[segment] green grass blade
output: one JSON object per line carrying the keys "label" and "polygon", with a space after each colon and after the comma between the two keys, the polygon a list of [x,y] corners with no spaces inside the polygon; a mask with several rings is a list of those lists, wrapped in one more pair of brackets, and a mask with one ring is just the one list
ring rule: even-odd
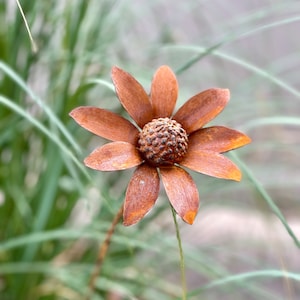
{"label": "green grass blade", "polygon": [[296,117],[286,116],[271,116],[273,117],[258,118],[250,121],[246,123],[242,126],[242,130],[247,131],[261,126],[276,125],[281,125],[296,126],[300,126],[300,118]]}
{"label": "green grass blade", "polygon": [[275,203],[271,197],[262,185],[256,178],[254,175],[246,165],[238,156],[236,153],[232,152],[228,154],[235,160],[242,170],[243,172],[247,177],[259,193],[270,208],[272,212],[276,215],[298,248],[300,248],[300,242],[296,235],[289,225],[287,221],[281,211]]}
{"label": "green grass blade", "polygon": [[203,57],[203,54],[210,54],[224,59],[251,71],[255,74],[266,79],[297,97],[300,102],[300,91],[299,91],[286,82],[280,79],[268,71],[252,64],[242,59],[227,54],[223,52],[214,50],[210,48],[208,48],[197,46],[179,45],[181,46],[170,45],[165,47],[167,49],[177,50],[192,51],[197,53],[196,59],[191,60],[192,63],[189,61],[179,68],[179,71],[184,70],[196,63],[199,59]]}
{"label": "green grass blade", "polygon": [[256,271],[244,273],[228,276],[227,277],[216,280],[206,285],[205,285],[198,289],[196,289],[188,294],[191,298],[191,296],[195,296],[201,294],[202,291],[220,286],[224,286],[230,284],[239,284],[246,281],[252,280],[256,280],[276,278],[284,278],[296,281],[300,281],[300,274],[298,273],[290,272],[282,270],[258,270],[260,271]]}
{"label": "green grass blade", "polygon": [[29,113],[9,99],[0,95],[0,103],[4,105],[12,110],[29,121],[35,127],[44,134],[62,150],[78,167],[86,177],[86,178],[90,178],[86,170],[83,166],[82,164],[74,155],[64,143],[62,143],[58,136],[57,136],[36,119],[32,117]]}
{"label": "green grass blade", "polygon": [[1,70],[14,81],[16,82],[19,87],[27,93],[30,98],[31,99],[40,107],[41,107],[48,117],[52,124],[57,126],[63,135],[77,152],[80,153],[81,151],[80,147],[69,132],[64,125],[57,117],[47,105],[33,92],[17,73],[10,68],[9,66],[4,63],[0,61],[0,70]]}

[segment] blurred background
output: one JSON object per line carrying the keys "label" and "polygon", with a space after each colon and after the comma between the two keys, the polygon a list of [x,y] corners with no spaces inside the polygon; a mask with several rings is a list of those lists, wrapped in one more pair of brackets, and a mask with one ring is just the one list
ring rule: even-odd
{"label": "blurred background", "polygon": [[[153,72],[161,65],[167,64],[177,73],[180,88],[177,108],[193,95],[211,87],[230,88],[231,100],[223,112],[211,123],[231,127],[244,132],[252,138],[251,144],[228,155],[242,168],[243,179],[240,183],[212,178],[196,173],[191,173],[198,187],[201,203],[196,222],[191,226],[179,221],[187,273],[188,299],[299,299],[300,289],[300,154],[300,83],[299,79],[300,57],[300,2],[296,0],[262,0],[258,1],[218,0],[168,1],[126,0],[19,1],[38,49],[34,51],[22,16],[15,0],[0,1],[0,300],[39,299],[83,299],[96,258],[98,249],[114,216],[123,203],[124,195],[132,170],[113,173],[102,173],[85,168],[82,161],[94,148],[107,142],[79,127],[68,115],[73,108],[83,105],[93,105],[126,115],[115,95],[110,76],[111,66],[117,65],[134,75],[149,92]],[[92,299],[161,299],[181,299],[179,254],[172,214],[163,189],[156,205],[139,224],[128,228],[119,225],[115,233]]]}

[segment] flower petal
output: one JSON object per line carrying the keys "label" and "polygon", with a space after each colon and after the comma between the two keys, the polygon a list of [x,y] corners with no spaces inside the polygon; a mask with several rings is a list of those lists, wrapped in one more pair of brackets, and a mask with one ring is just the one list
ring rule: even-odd
{"label": "flower petal", "polygon": [[124,118],[112,112],[102,109],[95,107],[91,107],[88,106],[84,107],[78,107],[71,111],[70,116],[81,126],[91,132],[97,135],[112,141],[121,141],[128,142],[132,144],[136,144],[138,136],[138,129],[134,125]]}
{"label": "flower petal", "polygon": [[178,85],[176,77],[172,70],[167,66],[161,66],[156,72],[153,78],[151,88],[151,101],[154,113],[154,117],[169,117],[171,116],[175,106],[178,94]]}
{"label": "flower petal", "polygon": [[123,224],[126,226],[132,225],[136,223],[144,217],[144,216],[153,206],[158,197],[160,181],[157,170],[145,164],[143,164],[136,169],[129,183],[126,193],[123,216]]}
{"label": "flower petal", "polygon": [[86,166],[96,170],[103,171],[109,171],[122,170],[134,167],[141,164],[143,160],[135,146],[129,143],[125,142],[112,142],[94,150],[84,161]]}
{"label": "flower petal", "polygon": [[202,92],[194,96],[185,103],[177,112],[174,116],[173,119],[180,123],[187,132],[187,133],[191,133],[197,130],[217,116],[223,109],[229,100],[230,96],[230,93],[228,89],[222,89],[214,88]]}
{"label": "flower petal", "polygon": [[211,176],[219,178],[235,180],[240,182],[241,177],[241,173],[237,166],[226,157],[224,155],[211,151],[206,150],[196,151],[191,150],[193,149],[188,149],[188,151],[184,158],[180,163],[180,165],[190,168],[192,170]]}
{"label": "flower petal", "polygon": [[116,89],[116,92],[121,103],[128,113],[141,128],[148,122],[150,122],[153,118],[153,112],[152,107],[147,94],[144,89],[137,80],[128,73],[117,67],[112,67],[112,79]]}
{"label": "flower petal", "polygon": [[191,176],[184,170],[178,167],[171,167],[169,168],[161,168],[160,171],[162,179],[163,184],[170,202],[178,215],[186,222],[189,224],[192,224],[194,220],[198,210],[199,204],[199,197],[196,185],[193,180]]}
{"label": "flower petal", "polygon": [[222,153],[245,145],[251,142],[251,139],[246,135],[240,132],[226,127],[220,126],[213,126],[211,127],[203,128],[196,131],[192,133],[189,137],[189,149],[192,151],[196,151],[207,150]]}

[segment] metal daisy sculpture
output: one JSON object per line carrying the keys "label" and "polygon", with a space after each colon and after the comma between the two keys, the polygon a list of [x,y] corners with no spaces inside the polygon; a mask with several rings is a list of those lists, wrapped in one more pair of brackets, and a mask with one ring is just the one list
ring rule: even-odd
{"label": "metal daisy sculpture", "polygon": [[140,221],[153,206],[158,198],[161,180],[171,204],[177,214],[188,224],[193,224],[199,205],[199,197],[197,187],[186,168],[214,177],[239,181],[241,177],[241,173],[237,166],[222,153],[238,148],[247,144],[251,141],[248,136],[238,131],[222,126],[203,127],[213,119],[223,110],[230,98],[229,89],[211,88],[193,96],[174,114],[174,110],[178,95],[178,85],[175,74],[168,66],[161,66],[154,75],[149,95],[135,78],[123,70],[117,67],[112,67],[112,79],[119,99],[122,105],[134,121],[133,123],[119,115],[104,109],[88,106],[75,108],[69,115],[82,127],[95,134],[112,141],[96,149],[84,160],[86,166],[99,171],[117,171],[136,167],[127,189],[123,209],[123,224],[127,226],[132,225]]}

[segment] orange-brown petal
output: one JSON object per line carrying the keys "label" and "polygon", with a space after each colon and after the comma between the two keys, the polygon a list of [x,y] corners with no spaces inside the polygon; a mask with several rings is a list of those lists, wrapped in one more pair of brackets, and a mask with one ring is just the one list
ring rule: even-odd
{"label": "orange-brown petal", "polygon": [[157,170],[145,164],[141,164],[135,171],[129,183],[126,193],[123,215],[123,224],[126,226],[132,225],[136,223],[141,220],[148,211],[152,208],[156,201],[158,197],[160,181]]}
{"label": "orange-brown petal", "polygon": [[121,103],[126,110],[138,125],[142,128],[145,124],[153,119],[153,112],[151,104],[148,96],[144,89],[136,79],[128,73],[121,69],[117,67],[112,67],[112,79],[116,89],[116,92]]}
{"label": "orange-brown petal", "polygon": [[186,222],[189,224],[193,223],[198,210],[199,204],[199,197],[197,187],[192,178],[186,171],[181,168],[175,166],[168,168],[161,168],[160,171],[162,179],[163,184],[170,202],[178,215]]}
{"label": "orange-brown petal", "polygon": [[194,96],[185,103],[176,113],[173,118],[183,126],[187,133],[191,133],[197,130],[217,116],[221,112],[228,102],[230,97],[230,93],[228,89],[223,89],[213,88],[202,92]]}
{"label": "orange-brown petal", "polygon": [[156,72],[153,78],[151,88],[151,101],[153,109],[154,115],[155,118],[162,117],[170,117],[175,107],[178,95],[178,85],[176,77],[172,70],[167,66],[161,66]]}
{"label": "orange-brown petal", "polygon": [[112,141],[121,141],[128,142],[132,144],[136,144],[138,136],[138,129],[134,125],[124,118],[114,113],[100,108],[94,107],[84,106],[86,107],[78,107],[71,111],[70,116],[81,126],[87,130],[97,135]]}
{"label": "orange-brown petal", "polygon": [[192,133],[189,137],[189,147],[190,151],[196,151],[207,150],[222,153],[245,145],[251,142],[251,139],[246,135],[236,130],[221,126],[213,126],[211,127],[203,128],[196,131]]}
{"label": "orange-brown petal", "polygon": [[235,180],[240,182],[241,177],[241,173],[237,166],[225,156],[221,154],[211,151],[206,150],[196,151],[191,150],[193,149],[188,149],[188,152],[180,163],[180,165],[184,166],[198,172],[211,176],[219,178]]}
{"label": "orange-brown petal", "polygon": [[135,146],[129,143],[125,142],[112,142],[105,145],[94,150],[84,161],[86,166],[96,170],[103,171],[110,171],[123,170],[131,168],[141,164],[143,160]]}

